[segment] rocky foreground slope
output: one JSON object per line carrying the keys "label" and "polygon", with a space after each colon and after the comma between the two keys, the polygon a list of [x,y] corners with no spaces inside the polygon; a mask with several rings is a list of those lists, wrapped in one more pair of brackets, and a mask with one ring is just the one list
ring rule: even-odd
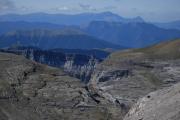
{"label": "rocky foreground slope", "polygon": [[154,92],[151,93],[139,100],[131,109],[124,119],[125,120],[179,120],[180,118],[180,84],[178,84],[169,88],[164,89]]}
{"label": "rocky foreground slope", "polygon": [[[80,80],[70,77],[61,70],[36,63],[28,60],[23,57],[5,53],[0,53],[0,118],[3,120],[76,120],[152,120],[156,119],[159,120],[176,120],[180,119],[179,113],[180,109],[179,95],[180,69],[180,40],[175,40],[173,41],[164,43],[147,48],[128,50],[114,53],[102,63],[97,66],[88,84],[86,85],[82,84]],[[162,90],[153,93],[149,93],[160,89]],[[178,84],[174,87],[170,87],[176,84]]]}
{"label": "rocky foreground slope", "polygon": [[0,119],[3,120],[97,120],[114,119],[119,117],[121,113],[118,108],[118,107],[107,101],[103,98],[101,98],[101,102],[96,100],[94,96],[98,96],[98,94],[91,94],[85,86],[77,79],[67,76],[62,70],[35,63],[25,59],[26,58],[10,54],[0,53]]}

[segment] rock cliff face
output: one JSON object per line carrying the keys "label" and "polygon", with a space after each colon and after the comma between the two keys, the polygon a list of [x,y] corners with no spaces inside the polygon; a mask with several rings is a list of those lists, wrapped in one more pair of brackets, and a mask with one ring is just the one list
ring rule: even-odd
{"label": "rock cliff face", "polygon": [[82,80],[82,82],[87,83],[88,83],[91,78],[91,76],[93,73],[96,67],[96,65],[100,62],[96,59],[94,59],[93,57],[87,61],[89,62],[83,65],[77,65],[73,62],[75,62],[74,59],[67,60],[65,63],[63,69],[64,67],[65,72],[70,73],[68,74],[74,77],[78,78]]}
{"label": "rock cliff face", "polygon": [[1,51],[13,53],[25,56],[26,58],[36,62],[59,68],[63,68],[65,72],[72,76],[82,80],[83,82],[87,83],[90,79],[93,72],[97,64],[102,61],[102,59],[92,55],[92,54],[87,55],[81,54],[68,53],[68,54],[62,52],[58,52],[49,50],[50,51],[41,50],[36,48],[28,47],[30,48],[23,47],[25,48],[17,49],[13,49],[3,50]]}
{"label": "rock cliff face", "polygon": [[11,54],[0,53],[0,116],[1,120],[60,120],[102,120],[109,119],[115,120],[121,117],[121,113],[118,106],[113,104],[97,94],[90,93],[87,87],[86,87],[77,79],[70,77],[61,70],[36,63],[25,59],[25,58]]}

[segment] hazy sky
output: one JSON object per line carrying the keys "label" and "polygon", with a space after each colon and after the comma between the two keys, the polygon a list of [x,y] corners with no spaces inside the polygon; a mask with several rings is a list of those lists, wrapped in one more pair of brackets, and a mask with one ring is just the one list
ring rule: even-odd
{"label": "hazy sky", "polygon": [[110,11],[118,14],[124,17],[133,17],[140,16],[144,18],[145,20],[150,21],[157,21],[164,22],[169,21],[180,20],[180,0],[0,0],[0,14],[11,13],[20,13],[20,14],[36,12],[57,13],[65,13],[72,14],[84,12],[97,12]]}

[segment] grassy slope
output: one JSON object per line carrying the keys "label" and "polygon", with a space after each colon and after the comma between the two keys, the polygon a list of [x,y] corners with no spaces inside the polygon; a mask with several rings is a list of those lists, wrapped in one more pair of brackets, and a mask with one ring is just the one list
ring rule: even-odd
{"label": "grassy slope", "polygon": [[122,51],[116,52],[110,55],[108,59],[104,61],[103,65],[116,65],[122,60],[145,60],[149,59],[154,60],[166,60],[179,59],[180,57],[180,39],[175,39],[177,40],[174,40],[162,43],[152,46],[145,48],[137,49],[133,49]]}

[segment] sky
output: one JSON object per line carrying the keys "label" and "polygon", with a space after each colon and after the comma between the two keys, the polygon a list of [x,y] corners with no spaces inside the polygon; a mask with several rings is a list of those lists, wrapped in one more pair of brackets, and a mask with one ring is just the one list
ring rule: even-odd
{"label": "sky", "polygon": [[131,18],[135,17],[140,16],[147,21],[152,22],[166,22],[180,20],[180,0],[0,0],[0,14],[15,13],[22,14],[39,12],[52,13],[60,13],[73,14],[87,12],[102,12],[109,11],[117,14],[123,17]]}

